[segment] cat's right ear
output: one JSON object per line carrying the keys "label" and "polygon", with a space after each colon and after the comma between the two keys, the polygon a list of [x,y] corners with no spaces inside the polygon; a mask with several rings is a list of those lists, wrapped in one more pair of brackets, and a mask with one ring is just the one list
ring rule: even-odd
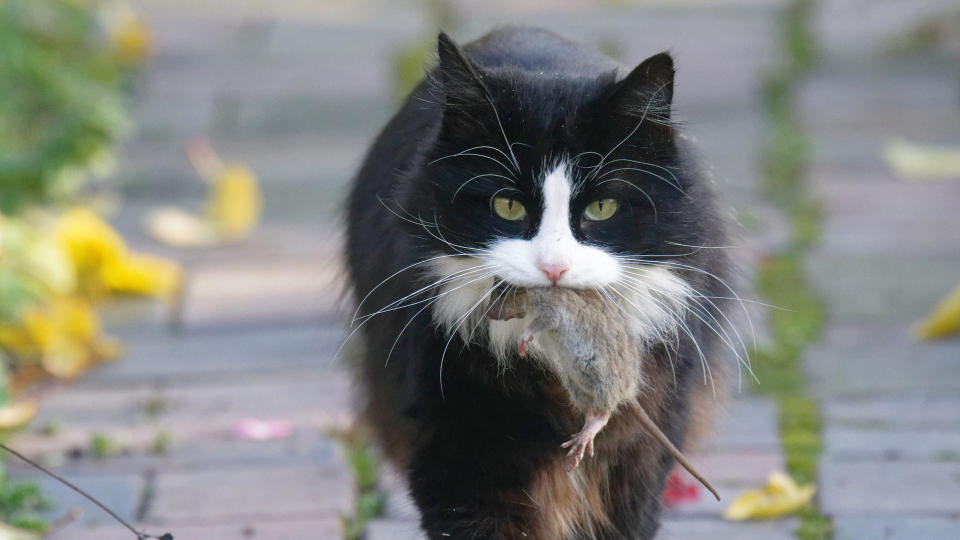
{"label": "cat's right ear", "polygon": [[439,62],[436,77],[448,105],[475,103],[477,99],[489,99],[489,92],[485,84],[483,72],[471,61],[457,44],[445,33],[440,33],[438,39],[438,52]]}

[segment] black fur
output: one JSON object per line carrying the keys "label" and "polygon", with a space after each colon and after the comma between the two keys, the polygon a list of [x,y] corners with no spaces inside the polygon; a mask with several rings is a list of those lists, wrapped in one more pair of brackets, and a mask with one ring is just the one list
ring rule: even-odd
{"label": "black fur", "polygon": [[[587,183],[573,202],[571,216],[580,216],[587,203],[600,198],[619,199],[622,209],[608,222],[577,220],[570,224],[577,239],[617,253],[654,255],[726,276],[722,250],[684,247],[722,245],[723,235],[709,186],[687,156],[670,118],[674,66],[668,54],[654,55],[621,80],[616,63],[590,49],[537,29],[506,27],[460,49],[443,34],[439,40],[439,64],[415,90],[374,143],[354,183],[349,200],[347,254],[350,276],[362,317],[420,288],[424,279],[416,262],[455,250],[449,244],[477,248],[503,236],[528,238],[535,234],[542,211],[536,179],[558,160],[581,155],[574,175]],[[555,393],[556,379],[534,364],[518,361],[504,372],[482,344],[465,344],[455,336],[443,364],[441,393],[440,360],[448,336],[432,323],[430,311],[418,303],[373,316],[359,332],[364,348],[357,367],[366,402],[365,414],[386,452],[406,473],[426,531],[431,538],[540,538],[525,490],[535,473],[564,456],[559,445],[578,429],[580,420]],[[607,472],[610,496],[604,501],[614,525],[600,534],[604,538],[651,538],[659,527],[660,497],[673,460],[655,446],[625,444],[612,454]],[[661,429],[680,447],[685,437],[692,387],[702,384],[700,357],[684,332],[676,355],[656,346],[649,362],[676,371],[676,382],[659,405]],[[446,157],[482,144],[513,153],[520,166],[519,182],[511,185],[492,175],[462,185],[465,179],[499,170],[496,162],[474,156]],[[656,163],[655,174],[625,171],[617,176],[627,181],[597,185],[587,179],[599,156],[612,151],[610,157]],[[505,188],[526,206],[529,215],[518,223],[501,220],[489,209],[492,193]],[[677,272],[704,296],[726,297],[721,284],[697,271]],[[686,324],[712,361],[710,333],[696,316],[686,316]],[[644,468],[643,452],[654,452],[653,466]]]}

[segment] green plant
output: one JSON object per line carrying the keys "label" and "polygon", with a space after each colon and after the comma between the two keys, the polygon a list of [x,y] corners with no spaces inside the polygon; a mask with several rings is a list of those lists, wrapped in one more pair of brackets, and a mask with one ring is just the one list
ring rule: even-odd
{"label": "green plant", "polygon": [[339,436],[346,452],[347,458],[353,472],[357,493],[357,497],[352,518],[345,520],[346,537],[350,540],[360,540],[364,537],[367,521],[383,514],[385,503],[385,497],[378,487],[379,475],[379,465],[366,437],[361,431],[356,428]]}
{"label": "green plant", "polygon": [[37,517],[36,513],[49,509],[51,504],[41,495],[39,488],[36,484],[20,482],[12,483],[7,478],[5,472],[0,467],[0,522],[7,523],[19,528],[35,531],[44,531],[47,527],[47,522]]}
{"label": "green plant", "polygon": [[[783,55],[781,66],[767,77],[763,88],[764,108],[770,131],[761,159],[766,195],[790,217],[792,236],[789,243],[783,250],[764,261],[758,271],[757,290],[769,303],[786,309],[772,311],[770,315],[771,343],[756,353],[753,368],[760,382],[757,391],[777,398],[780,437],[788,471],[800,483],[815,482],[822,448],[822,422],[819,406],[809,395],[801,364],[803,350],[819,337],[824,321],[824,307],[806,280],[804,265],[806,253],[819,236],[820,207],[807,191],[803,175],[810,156],[810,142],[794,109],[794,93],[797,82],[814,66],[817,56],[810,21],[815,6],[813,0],[792,0],[786,7],[781,18]],[[799,510],[800,524],[794,534],[802,540],[829,540],[833,533],[831,519],[821,514],[814,502]]]}
{"label": "green plant", "polygon": [[0,212],[10,214],[33,204],[61,201],[76,193],[90,170],[108,161],[111,147],[127,125],[123,105],[123,89],[128,69],[111,46],[109,38],[98,23],[94,0],[89,2],[69,2],[61,0],[4,0],[0,5]]}
{"label": "green plant", "polygon": [[100,434],[95,434],[91,439],[89,447],[92,456],[97,459],[104,459],[115,453],[116,449],[114,444],[106,435]]}

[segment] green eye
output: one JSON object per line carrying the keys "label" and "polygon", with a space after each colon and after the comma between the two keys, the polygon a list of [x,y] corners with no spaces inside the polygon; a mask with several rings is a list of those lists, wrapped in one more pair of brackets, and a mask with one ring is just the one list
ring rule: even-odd
{"label": "green eye", "polygon": [[618,201],[614,199],[603,199],[591,202],[584,211],[584,215],[588,220],[595,221],[603,221],[609,219],[617,212],[619,205]]}
{"label": "green eye", "polygon": [[495,197],[493,203],[493,209],[498,216],[506,220],[513,221],[518,221],[526,217],[526,209],[518,200],[505,197]]}

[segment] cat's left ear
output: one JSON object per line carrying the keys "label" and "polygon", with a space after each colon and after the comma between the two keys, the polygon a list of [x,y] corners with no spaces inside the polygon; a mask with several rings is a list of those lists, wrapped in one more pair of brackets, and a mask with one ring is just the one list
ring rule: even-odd
{"label": "cat's left ear", "polygon": [[665,123],[669,121],[673,96],[674,72],[673,58],[664,51],[645,60],[618,83],[607,104],[614,113],[637,118],[647,118]]}

